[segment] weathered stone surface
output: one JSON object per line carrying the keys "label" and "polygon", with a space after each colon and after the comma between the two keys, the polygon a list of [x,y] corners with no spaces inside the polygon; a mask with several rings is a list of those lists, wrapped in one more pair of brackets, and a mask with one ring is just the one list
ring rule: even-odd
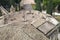
{"label": "weathered stone surface", "polygon": [[[30,22],[30,23],[38,18],[39,18],[39,16],[38,11],[34,11],[34,10],[29,11],[23,10],[24,11],[20,11],[21,14],[23,14],[19,16],[21,17],[20,20],[22,17],[23,16],[24,20]],[[36,13],[35,14],[35,12],[36,12]],[[18,18],[18,17],[17,16],[17,18]]]}
{"label": "weathered stone surface", "polygon": [[13,5],[11,5],[10,12],[11,14],[15,12],[15,7],[14,9]]}
{"label": "weathered stone surface", "polygon": [[35,4],[34,0],[23,0],[20,2],[20,6],[22,6],[26,4]]}
{"label": "weathered stone surface", "polygon": [[6,25],[7,26],[0,27],[0,40],[49,40],[43,35],[45,34],[43,34],[36,29],[36,28],[31,25],[26,24],[28,25],[26,26],[24,25],[27,25],[22,22],[14,22],[14,23]]}
{"label": "weathered stone surface", "polygon": [[48,14],[42,14],[44,13],[40,14],[39,13],[40,17],[38,18],[42,19],[41,18],[47,21],[48,21],[56,26],[56,25],[60,23],[55,19],[55,18]]}
{"label": "weathered stone surface", "polygon": [[39,26],[46,22],[44,19],[36,19],[38,20],[34,20],[31,24],[35,27],[37,28]]}
{"label": "weathered stone surface", "polygon": [[0,19],[0,25],[3,25],[4,23],[4,16],[1,16]]}
{"label": "weathered stone surface", "polygon": [[22,28],[25,33],[29,35],[29,36],[35,40],[50,40],[47,38],[45,38],[47,37],[43,35],[45,34],[43,34],[37,30],[37,29],[30,24],[25,25],[23,28]]}
{"label": "weathered stone surface", "polygon": [[45,23],[38,28],[41,32],[42,31],[45,35],[46,34],[56,26],[48,22],[47,22]]}
{"label": "weathered stone surface", "polygon": [[60,23],[56,20],[56,19],[52,17],[48,17],[48,19],[47,17],[48,21],[56,26],[56,25]]}
{"label": "weathered stone surface", "polygon": [[32,39],[26,34],[21,30],[19,29],[14,37],[14,40],[34,40]]}
{"label": "weathered stone surface", "polygon": [[[15,14],[10,15],[9,13],[9,16],[8,23],[4,25],[0,26],[0,40],[50,40],[46,37],[47,36],[42,33],[43,31],[45,34],[55,27],[56,26],[51,23],[52,22],[48,23],[44,23],[47,21],[49,22],[49,20],[47,20],[47,17],[51,16],[47,14],[43,14],[37,11],[32,11],[34,10],[29,11],[25,10],[21,10],[23,11],[15,12]],[[15,20],[11,20],[14,19],[15,18]],[[12,15],[13,15],[13,16],[12,17]],[[49,18],[48,17],[48,19],[49,19]],[[31,26],[31,24],[32,24],[32,25]],[[41,33],[41,31],[42,31],[42,32]]]}
{"label": "weathered stone surface", "polygon": [[22,31],[21,27],[25,26],[21,23],[18,25],[14,25],[14,23],[13,23],[11,24],[10,24],[0,28],[0,40],[32,40],[27,34]]}

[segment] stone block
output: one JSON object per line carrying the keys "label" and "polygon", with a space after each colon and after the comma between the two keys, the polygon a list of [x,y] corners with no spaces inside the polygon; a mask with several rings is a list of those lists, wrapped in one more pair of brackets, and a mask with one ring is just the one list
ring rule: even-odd
{"label": "stone block", "polygon": [[31,23],[33,26],[37,28],[39,26],[46,22],[44,19],[37,19],[31,22],[33,23]]}
{"label": "stone block", "polygon": [[56,26],[50,23],[51,22],[47,22],[45,23],[38,28],[38,29],[44,33],[45,34],[46,34]]}
{"label": "stone block", "polygon": [[44,34],[31,25],[29,24],[26,25],[22,28],[25,33],[29,35],[32,39],[37,40],[49,40]]}

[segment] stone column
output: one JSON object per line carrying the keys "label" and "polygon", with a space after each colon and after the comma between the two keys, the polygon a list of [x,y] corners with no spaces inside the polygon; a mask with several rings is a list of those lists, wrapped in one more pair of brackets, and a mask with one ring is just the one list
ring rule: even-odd
{"label": "stone column", "polygon": [[32,10],[33,9],[31,4],[35,4],[34,0],[22,0],[20,4],[21,7],[26,10]]}

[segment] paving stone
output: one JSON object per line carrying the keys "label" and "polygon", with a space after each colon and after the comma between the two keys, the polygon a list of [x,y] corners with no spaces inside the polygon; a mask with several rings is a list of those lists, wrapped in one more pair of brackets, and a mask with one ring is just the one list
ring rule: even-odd
{"label": "paving stone", "polygon": [[33,23],[31,23],[33,26],[37,28],[39,26],[46,22],[44,19],[37,19],[31,22]]}
{"label": "paving stone", "polygon": [[38,28],[41,32],[42,31],[45,35],[46,34],[56,26],[48,22],[47,22],[45,23]]}
{"label": "paving stone", "polygon": [[56,20],[56,19],[52,17],[48,17],[48,21],[50,22],[56,26],[56,25],[60,23]]}

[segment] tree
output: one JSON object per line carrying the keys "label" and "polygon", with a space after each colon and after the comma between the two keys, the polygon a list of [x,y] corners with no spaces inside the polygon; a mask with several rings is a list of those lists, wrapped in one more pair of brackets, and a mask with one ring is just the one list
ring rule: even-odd
{"label": "tree", "polygon": [[52,15],[53,10],[55,10],[55,7],[58,5],[60,5],[60,0],[43,0],[43,5],[44,7],[47,11],[47,13]]}
{"label": "tree", "polygon": [[22,1],[20,0],[15,0],[15,3],[20,3]]}
{"label": "tree", "polygon": [[4,6],[9,5],[10,5],[10,4],[9,0],[3,0],[5,1],[1,0],[0,1],[0,5]]}
{"label": "tree", "polygon": [[14,5],[15,3],[15,1],[13,0],[8,1],[10,2],[10,5]]}
{"label": "tree", "polygon": [[42,11],[41,2],[41,0],[35,0],[36,4],[36,10]]}
{"label": "tree", "polygon": [[51,0],[49,0],[47,6],[47,13],[51,15],[52,15],[53,7],[53,1]]}

